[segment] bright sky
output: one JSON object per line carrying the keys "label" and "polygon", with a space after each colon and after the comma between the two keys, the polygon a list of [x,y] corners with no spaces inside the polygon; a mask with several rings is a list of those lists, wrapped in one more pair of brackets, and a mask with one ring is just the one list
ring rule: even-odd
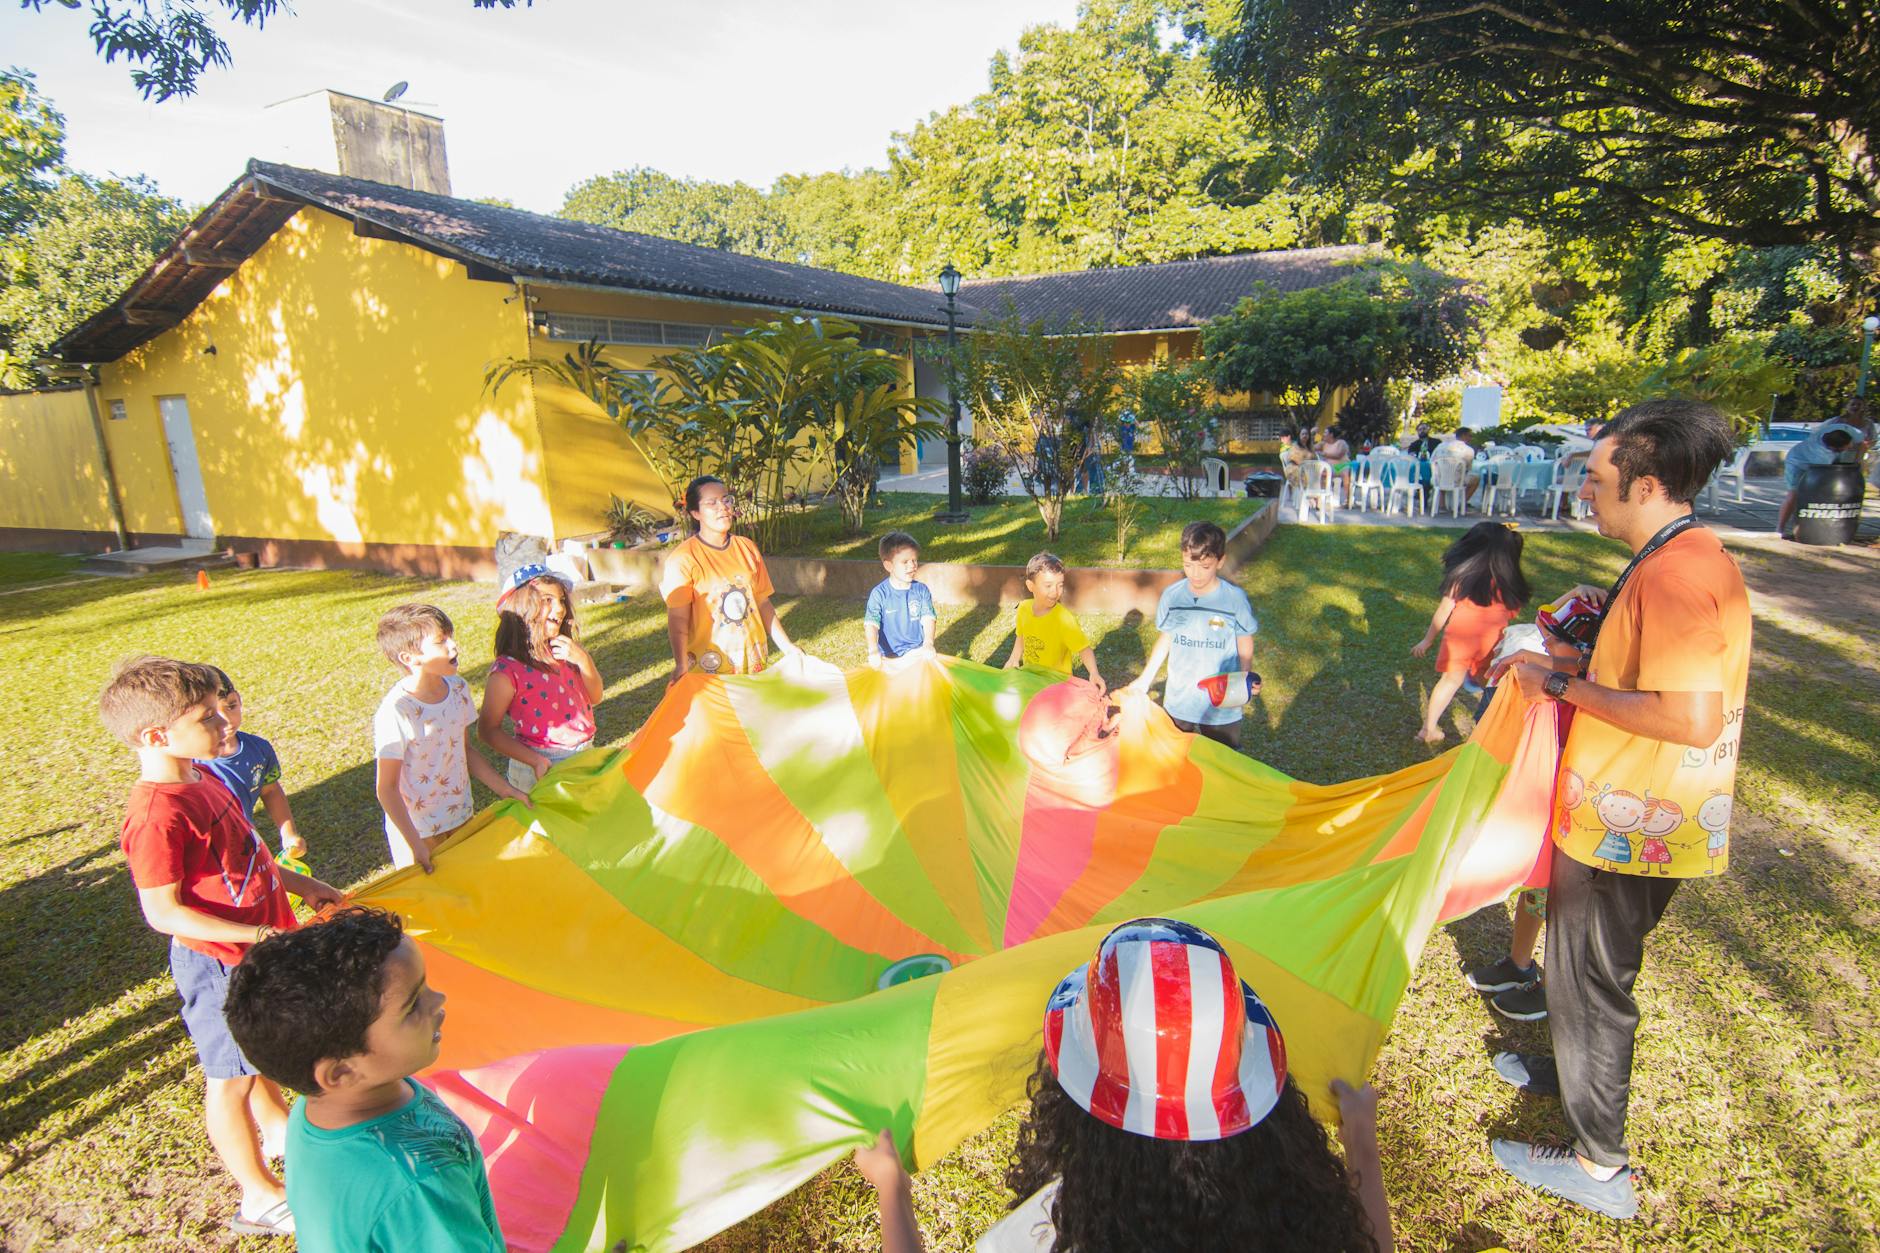
{"label": "bright sky", "polygon": [[40,90],[66,116],[68,163],[90,173],[149,174],[165,192],[193,203],[207,201],[234,180],[247,158],[275,156],[266,105],[324,87],[376,99],[397,80],[410,81],[405,103],[443,116],[454,194],[508,197],[522,207],[551,212],[580,178],[640,164],[685,176],[768,185],[777,175],[883,165],[891,134],[984,90],[989,59],[1033,24],[1075,22],[1077,0],[704,0],[658,4],[637,0],[537,0],[531,9],[476,11],[468,0],[300,0],[296,13],[257,30],[224,27],[234,65],[206,73],[195,96],[149,105],[132,88],[125,64],[104,65],[87,35],[88,12],[52,4],[39,13],[0,1],[0,61],[35,72]]}

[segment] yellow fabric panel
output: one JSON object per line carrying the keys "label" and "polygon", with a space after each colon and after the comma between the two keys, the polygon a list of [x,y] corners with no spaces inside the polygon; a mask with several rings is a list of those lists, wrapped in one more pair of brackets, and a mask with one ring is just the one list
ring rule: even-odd
{"label": "yellow fabric panel", "polygon": [[111,531],[112,522],[103,467],[98,456],[91,416],[83,389],[74,389],[0,395],[0,482],[6,485],[0,496],[0,527]]}

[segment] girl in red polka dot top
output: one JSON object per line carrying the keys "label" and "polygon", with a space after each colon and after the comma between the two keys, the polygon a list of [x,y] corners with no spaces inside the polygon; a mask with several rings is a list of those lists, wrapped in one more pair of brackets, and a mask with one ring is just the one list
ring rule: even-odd
{"label": "girl in red polka dot top", "polygon": [[478,724],[481,741],[509,757],[508,777],[516,787],[527,790],[556,762],[591,746],[596,732],[593,705],[602,695],[603,683],[590,653],[575,639],[575,617],[568,583],[544,566],[525,566],[511,574],[498,601],[499,619],[495,639],[496,658],[485,691]]}

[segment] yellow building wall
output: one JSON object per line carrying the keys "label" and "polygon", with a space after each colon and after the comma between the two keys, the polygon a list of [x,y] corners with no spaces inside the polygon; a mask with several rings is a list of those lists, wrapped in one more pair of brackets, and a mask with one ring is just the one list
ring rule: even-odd
{"label": "yellow building wall", "polygon": [[90,411],[83,390],[76,388],[0,395],[0,528],[111,532],[113,528],[106,481],[97,452]]}
{"label": "yellow building wall", "polygon": [[460,264],[403,244],[356,237],[346,219],[306,207],[179,324],[101,371],[100,401],[123,400],[128,419],[107,423],[107,437],[130,530],[179,533],[183,527],[158,405],[160,396],[186,397],[210,510],[218,535],[336,542],[344,548],[375,543],[488,548],[506,529],[547,536],[552,530],[541,439],[527,395],[519,389],[488,397],[481,382],[487,361],[527,350],[527,317],[508,284],[469,280]]}

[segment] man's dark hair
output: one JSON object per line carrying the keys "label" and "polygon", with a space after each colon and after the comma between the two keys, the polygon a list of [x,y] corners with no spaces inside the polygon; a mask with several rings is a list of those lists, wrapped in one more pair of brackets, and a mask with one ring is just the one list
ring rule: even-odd
{"label": "man's dark hair", "polygon": [[1611,458],[1619,477],[1619,499],[1628,501],[1631,486],[1638,478],[1649,476],[1657,480],[1672,503],[1689,504],[1721,463],[1731,457],[1735,443],[1731,425],[1717,409],[1707,403],[1679,397],[1643,401],[1626,408],[1603,429],[1600,441],[1612,440]]}
{"label": "man's dark hair", "polygon": [[904,549],[913,549],[918,556],[919,548],[918,541],[911,535],[902,531],[893,531],[882,536],[878,543],[878,554],[880,561],[889,561]]}
{"label": "man's dark hair", "polygon": [[314,1067],[324,1059],[345,1059],[367,1051],[366,1032],[380,1014],[385,962],[399,945],[403,932],[398,915],[357,905],[299,929],[274,935],[251,948],[231,975],[224,1004],[228,1029],[245,1057],[264,1076],[307,1095],[320,1095]]}
{"label": "man's dark hair", "polygon": [[1219,525],[1210,521],[1196,521],[1185,526],[1181,535],[1180,548],[1184,556],[1224,558],[1225,553],[1226,534]]}
{"label": "man's dark hair", "polygon": [[1837,452],[1844,450],[1854,442],[1854,433],[1844,429],[1837,429],[1828,432],[1822,436],[1822,443],[1828,448]]}

